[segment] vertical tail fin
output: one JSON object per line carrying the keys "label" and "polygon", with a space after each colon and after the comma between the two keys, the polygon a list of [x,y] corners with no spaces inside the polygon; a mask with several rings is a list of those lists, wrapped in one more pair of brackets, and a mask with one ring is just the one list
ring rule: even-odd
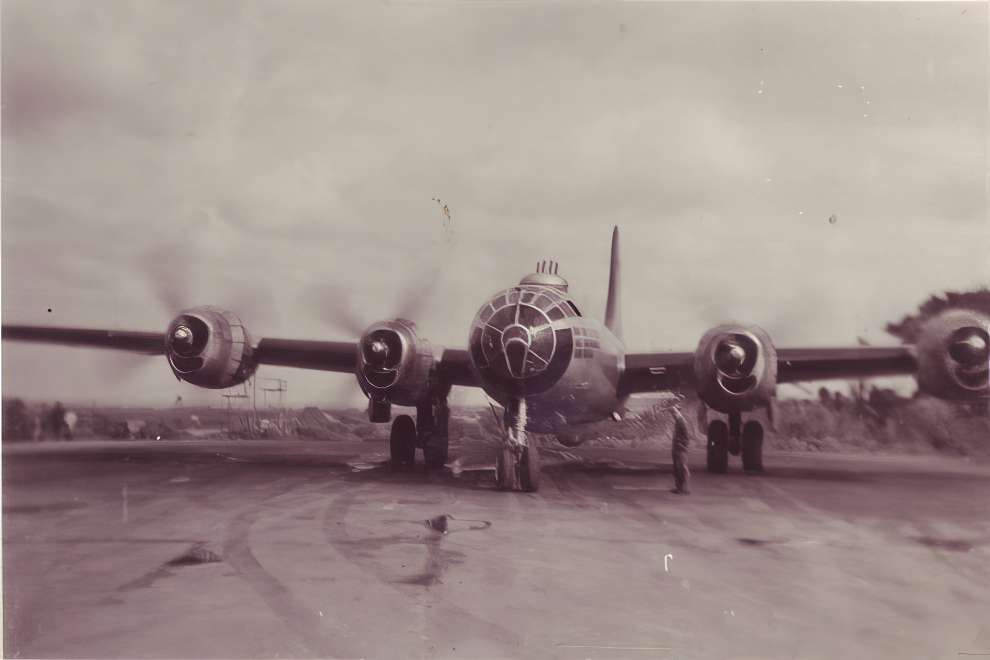
{"label": "vertical tail fin", "polygon": [[615,336],[621,338],[622,325],[621,320],[620,279],[619,236],[619,231],[617,225],[613,232],[612,238],[610,271],[604,323],[607,328],[611,330]]}

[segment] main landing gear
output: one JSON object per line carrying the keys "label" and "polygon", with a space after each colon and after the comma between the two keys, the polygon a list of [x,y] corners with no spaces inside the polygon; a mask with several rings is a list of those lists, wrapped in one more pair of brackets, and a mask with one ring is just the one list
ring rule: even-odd
{"label": "main landing gear", "polygon": [[724,473],[728,471],[729,454],[742,456],[743,469],[747,472],[763,472],[763,447],[764,429],[761,423],[753,419],[742,424],[741,413],[732,411],[729,415],[728,425],[724,420],[714,420],[708,425],[707,438],[707,470],[712,473]]}
{"label": "main landing gear", "polygon": [[417,422],[409,415],[401,415],[395,418],[392,424],[389,444],[391,464],[398,466],[409,466],[414,465],[417,447],[422,448],[426,466],[435,468],[443,467],[448,460],[449,437],[448,428],[450,412],[445,394],[433,397],[428,401],[417,406]]}
{"label": "main landing gear", "polygon": [[527,492],[536,492],[539,487],[540,471],[539,452],[526,433],[527,414],[525,399],[512,400],[505,410],[504,421],[505,439],[496,456],[496,480],[499,490],[521,490]]}

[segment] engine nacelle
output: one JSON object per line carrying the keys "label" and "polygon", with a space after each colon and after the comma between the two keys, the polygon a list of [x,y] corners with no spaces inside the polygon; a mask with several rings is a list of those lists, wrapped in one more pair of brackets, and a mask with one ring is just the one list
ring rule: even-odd
{"label": "engine nacelle", "polygon": [[923,391],[943,399],[967,400],[990,396],[990,319],[978,312],[967,310],[949,310],[927,321],[922,328],[916,347],[918,368],[917,378],[920,387]]}
{"label": "engine nacelle", "polygon": [[[425,339],[418,336],[414,322],[403,319],[395,319],[375,323],[368,327],[362,335],[358,347],[358,363],[357,376],[360,387],[380,410],[384,410],[386,403],[410,406],[416,405],[427,399],[430,393],[436,364],[442,352]],[[388,421],[387,419],[377,418],[371,421]]]}
{"label": "engine nacelle", "polygon": [[170,323],[166,336],[166,356],[173,372],[179,379],[204,388],[221,389],[241,384],[253,375],[257,365],[252,358],[253,346],[246,328],[236,315],[220,308],[205,306],[184,310]]}
{"label": "engine nacelle", "polygon": [[703,335],[694,356],[694,373],[700,398],[711,408],[724,413],[750,410],[767,404],[771,401],[776,383],[777,365],[777,354],[768,334],[758,326],[722,325],[711,329]]}

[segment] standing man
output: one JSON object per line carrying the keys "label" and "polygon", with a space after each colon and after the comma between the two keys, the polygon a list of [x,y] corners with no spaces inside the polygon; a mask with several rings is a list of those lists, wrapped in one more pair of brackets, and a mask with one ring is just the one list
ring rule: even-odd
{"label": "standing man", "polygon": [[690,437],[686,421],[679,408],[679,404],[675,404],[670,410],[674,422],[672,444],[672,455],[675,486],[671,491],[672,493],[686,495],[690,493],[689,485],[690,473],[688,466],[688,449]]}

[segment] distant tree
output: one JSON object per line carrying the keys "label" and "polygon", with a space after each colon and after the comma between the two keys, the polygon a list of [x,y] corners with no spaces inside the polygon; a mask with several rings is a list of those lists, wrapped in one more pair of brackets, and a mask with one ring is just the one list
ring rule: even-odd
{"label": "distant tree", "polygon": [[962,292],[945,292],[943,296],[933,295],[921,305],[916,313],[904,316],[900,321],[888,323],[885,328],[886,332],[898,338],[905,343],[915,343],[918,339],[922,324],[930,318],[948,309],[967,309],[981,312],[990,316],[990,289],[985,287],[974,291]]}
{"label": "distant tree", "polygon": [[66,436],[67,426],[65,419],[65,410],[60,402],[56,402],[51,409],[46,412],[42,420],[43,429],[45,433],[56,438],[60,438]]}
{"label": "distant tree", "polygon": [[32,436],[33,421],[23,400],[15,398],[7,402],[3,409],[2,428],[2,435],[4,440],[23,440],[28,439]]}
{"label": "distant tree", "polygon": [[832,403],[831,394],[829,390],[823,386],[818,389],[818,396],[820,404],[825,407],[829,407]]}
{"label": "distant tree", "polygon": [[889,418],[899,405],[901,400],[896,391],[888,388],[880,388],[873,386],[869,393],[868,402],[870,407],[882,422]]}

